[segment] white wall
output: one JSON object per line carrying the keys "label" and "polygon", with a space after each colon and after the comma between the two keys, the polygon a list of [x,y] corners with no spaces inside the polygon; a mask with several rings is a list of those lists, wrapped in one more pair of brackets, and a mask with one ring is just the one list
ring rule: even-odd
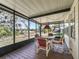
{"label": "white wall", "polygon": [[79,38],[78,37],[79,33],[77,32],[79,32],[78,27],[79,29],[78,20],[79,22],[78,14],[79,10],[78,9],[78,0],[74,0],[74,3],[71,10],[71,12],[74,8],[75,6],[75,40],[72,40],[72,54],[74,58],[75,59],[79,59],[78,56],[78,43],[79,45],[78,40]]}
{"label": "white wall", "polygon": [[[79,52],[78,48],[79,40],[79,16],[78,18],[79,11],[78,6],[79,8],[79,1],[78,0],[74,0],[74,2],[71,8],[70,14],[71,12],[72,14],[73,9],[75,9],[75,39],[72,39],[69,35],[65,35],[65,40],[68,47],[69,49],[70,47],[72,51],[71,52],[74,59],[79,59],[78,56],[78,52]],[[64,19],[67,20],[67,19],[68,18]]]}

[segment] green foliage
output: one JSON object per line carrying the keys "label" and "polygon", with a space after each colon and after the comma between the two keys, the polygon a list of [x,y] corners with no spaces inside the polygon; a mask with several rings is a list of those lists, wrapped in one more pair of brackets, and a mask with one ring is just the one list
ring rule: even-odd
{"label": "green foliage", "polygon": [[1,30],[0,32],[0,36],[3,36],[8,34],[5,30]]}
{"label": "green foliage", "polygon": [[10,28],[4,28],[4,29],[7,33],[7,35],[12,35],[12,30],[11,32]]}
{"label": "green foliage", "polygon": [[0,37],[4,36],[8,36],[12,35],[12,30],[11,32],[10,28],[4,27],[0,27]]}
{"label": "green foliage", "polygon": [[20,34],[19,31],[16,30],[15,32],[16,34],[14,35],[19,35]]}

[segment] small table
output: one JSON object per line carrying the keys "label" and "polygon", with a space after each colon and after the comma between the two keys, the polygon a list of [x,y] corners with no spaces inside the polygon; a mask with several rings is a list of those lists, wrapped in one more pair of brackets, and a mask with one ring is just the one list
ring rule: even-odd
{"label": "small table", "polygon": [[55,38],[55,36],[41,36],[44,38],[48,40],[51,40]]}

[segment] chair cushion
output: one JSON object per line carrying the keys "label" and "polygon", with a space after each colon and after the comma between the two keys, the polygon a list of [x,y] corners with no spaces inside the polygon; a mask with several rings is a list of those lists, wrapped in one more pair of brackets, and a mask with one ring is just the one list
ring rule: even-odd
{"label": "chair cushion", "polygon": [[38,42],[39,46],[46,47],[46,40],[43,39],[45,38],[38,38]]}

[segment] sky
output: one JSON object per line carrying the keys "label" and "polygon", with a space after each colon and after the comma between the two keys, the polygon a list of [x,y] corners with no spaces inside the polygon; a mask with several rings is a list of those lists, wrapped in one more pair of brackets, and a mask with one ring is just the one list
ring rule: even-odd
{"label": "sky", "polygon": [[35,29],[36,28],[36,24],[32,22],[30,22],[30,29]]}

